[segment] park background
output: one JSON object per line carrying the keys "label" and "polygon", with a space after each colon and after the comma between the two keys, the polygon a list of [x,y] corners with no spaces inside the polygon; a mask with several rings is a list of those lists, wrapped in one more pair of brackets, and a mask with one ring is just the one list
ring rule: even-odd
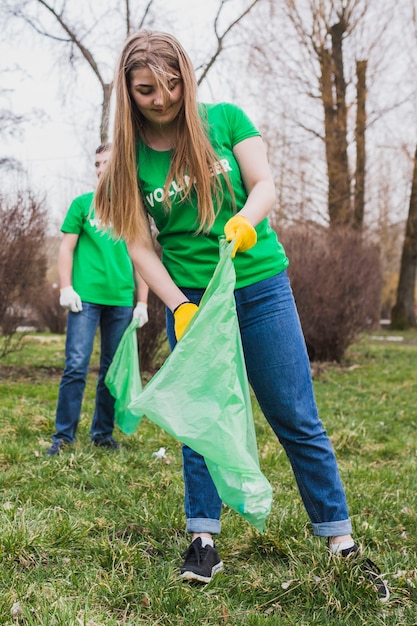
{"label": "park background", "polygon": [[[209,0],[205,2],[148,0],[0,0],[0,101],[0,202],[1,454],[0,622],[6,624],[157,624],[163,626],[200,623],[232,625],[416,624],[416,498],[414,484],[416,461],[416,387],[415,274],[417,258],[416,77],[417,9],[416,0]],[[277,188],[277,202],[270,219],[291,258],[289,270],[308,345],[320,413],[336,449],[351,508],[356,537],[384,571],[392,589],[390,604],[382,608],[358,573],[335,562],[312,536],[287,463],[253,401],[261,466],[274,488],[274,506],[265,535],[259,535],[231,511],[225,509],[220,551],[228,564],[225,575],[202,591],[181,585],[175,575],[180,554],[186,545],[183,528],[180,446],[146,420],[131,438],[121,435],[122,454],[109,457],[90,448],[87,431],[93,405],[97,352],[93,358],[77,446],[71,454],[49,461],[43,453],[49,444],[64,353],[65,313],[59,308],[56,284],[56,261],[60,224],[73,197],[94,187],[92,156],[98,143],[111,137],[111,81],[116,58],[127,33],[140,27],[166,30],[180,37],[195,65],[202,101],[234,101],[249,113],[265,138]],[[167,358],[162,307],[151,295],[149,323],[138,333],[144,383]],[[168,457],[160,463],[151,455],[164,446]],[[109,103],[108,117],[103,114],[103,101]]]}

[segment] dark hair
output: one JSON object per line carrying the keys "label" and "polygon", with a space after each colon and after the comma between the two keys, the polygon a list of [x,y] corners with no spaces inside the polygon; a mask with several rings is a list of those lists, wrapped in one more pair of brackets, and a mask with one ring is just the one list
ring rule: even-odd
{"label": "dark hair", "polygon": [[96,149],[95,154],[100,154],[104,152],[110,151],[112,147],[112,144],[110,143],[101,143]]}

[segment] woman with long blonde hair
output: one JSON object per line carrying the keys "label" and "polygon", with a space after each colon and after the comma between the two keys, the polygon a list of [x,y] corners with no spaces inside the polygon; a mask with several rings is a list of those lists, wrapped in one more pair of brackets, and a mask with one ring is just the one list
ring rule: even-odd
{"label": "woman with long blonde hair", "polygon": [[[314,534],[326,538],[330,550],[343,556],[359,554],[351,535],[352,527],[333,449],[317,413],[307,352],[287,274],[288,259],[267,218],[275,202],[274,184],[260,132],[239,107],[228,103],[204,104],[197,101],[197,86],[191,61],[179,41],[168,33],[141,31],[127,38],[118,62],[115,79],[116,106],[112,156],[107,171],[102,175],[95,197],[95,210],[101,221],[127,242],[129,253],[138,272],[167,306],[167,334],[172,350],[196,310],[219,259],[219,238],[225,235],[228,241],[234,241],[233,255],[236,272],[235,298],[248,377],[263,412],[289,458]],[[182,579],[208,582],[223,566],[212,537],[220,532],[221,502],[202,456],[183,445],[186,529],[193,536],[180,571]],[[376,565],[367,559],[363,566],[382,600],[387,600],[389,593]],[[148,216],[155,222],[162,251],[162,262],[153,248]]]}

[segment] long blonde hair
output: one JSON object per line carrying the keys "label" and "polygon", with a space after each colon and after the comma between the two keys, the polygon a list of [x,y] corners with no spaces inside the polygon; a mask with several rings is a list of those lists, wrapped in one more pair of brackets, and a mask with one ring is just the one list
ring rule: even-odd
{"label": "long blonde hair", "polygon": [[[168,188],[174,179],[179,183],[183,200],[195,191],[197,198],[199,225],[196,231],[209,229],[214,223],[217,207],[221,199],[221,187],[215,163],[219,161],[208,139],[204,123],[200,116],[197,99],[197,84],[191,60],[177,39],[168,33],[152,31],[141,31],[131,35],[126,41],[118,61],[115,76],[115,93],[116,99],[112,154],[108,167],[99,180],[95,195],[95,211],[104,226],[111,227],[114,234],[129,242],[139,237],[147,237],[149,232],[148,221],[142,197],[138,186],[136,156],[136,138],[144,136],[146,121],[139,111],[130,94],[131,73],[140,68],[149,68],[168,99],[169,84],[173,77],[180,77],[183,83],[183,104],[177,118],[177,137],[170,168],[165,184],[165,198],[169,198]],[[186,180],[195,181],[196,185],[184,184]],[[171,207],[166,200],[167,210]],[[229,187],[229,181],[223,172]]]}

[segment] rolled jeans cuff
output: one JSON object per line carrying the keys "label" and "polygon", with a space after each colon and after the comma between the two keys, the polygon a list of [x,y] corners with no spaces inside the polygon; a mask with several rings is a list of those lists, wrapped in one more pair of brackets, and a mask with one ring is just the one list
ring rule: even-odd
{"label": "rolled jeans cuff", "polygon": [[328,522],[316,523],[312,523],[313,531],[314,535],[318,536],[327,537],[333,537],[337,536],[348,535],[352,533],[352,526],[350,518],[340,521]]}
{"label": "rolled jeans cuff", "polygon": [[202,533],[219,534],[221,529],[221,525],[220,521],[216,519],[204,518],[187,518],[186,523],[186,532],[195,533]]}

